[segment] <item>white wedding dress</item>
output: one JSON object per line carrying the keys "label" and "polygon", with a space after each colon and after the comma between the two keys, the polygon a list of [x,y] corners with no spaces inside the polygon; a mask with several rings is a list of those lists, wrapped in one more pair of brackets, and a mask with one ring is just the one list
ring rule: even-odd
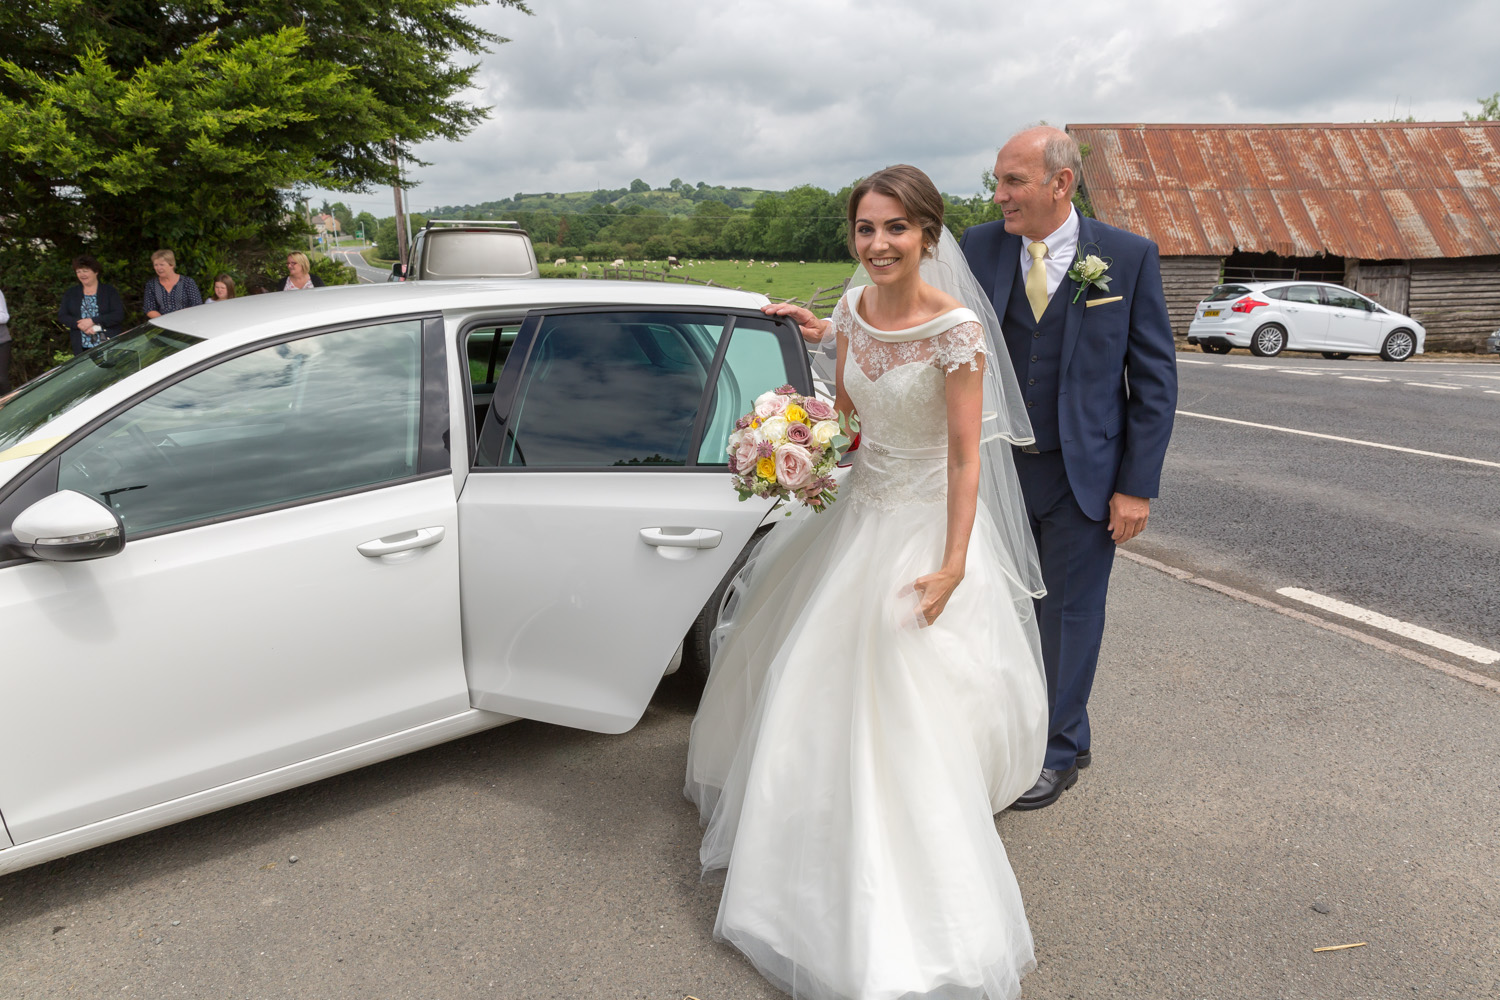
{"label": "white wedding dress", "polygon": [[941,566],[946,524],[946,375],[984,354],[983,329],[968,309],[957,309],[911,331],[876,332],[857,313],[857,287],[838,306],[833,319],[847,338],[844,384],[860,415],[862,436],[855,465],[828,513],[802,515],[772,532],[754,558],[749,582],[726,626],[691,734],[686,790],[707,826],[700,856],[705,870],[728,867],[714,935],[737,946],[767,979],[794,996],[824,1000],[1009,999],[1034,964],[1031,931],[993,816],[1031,786],[1043,765],[1048,700],[1040,668],[995,551],[1000,539],[986,506],[979,505],[963,580],[932,627],[912,628],[916,598],[896,596],[905,585]]}

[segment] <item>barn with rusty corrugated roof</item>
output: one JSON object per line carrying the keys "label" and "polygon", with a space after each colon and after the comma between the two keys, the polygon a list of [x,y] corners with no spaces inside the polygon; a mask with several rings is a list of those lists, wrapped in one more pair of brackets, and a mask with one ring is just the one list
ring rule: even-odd
{"label": "barn with rusty corrugated roof", "polygon": [[1085,148],[1082,189],[1099,220],[1146,236],[1158,243],[1174,333],[1185,337],[1196,304],[1221,280],[1297,278],[1341,283],[1421,322],[1428,331],[1428,350],[1474,350],[1500,321],[1500,122],[1237,125],[1079,124],[1066,129]]}

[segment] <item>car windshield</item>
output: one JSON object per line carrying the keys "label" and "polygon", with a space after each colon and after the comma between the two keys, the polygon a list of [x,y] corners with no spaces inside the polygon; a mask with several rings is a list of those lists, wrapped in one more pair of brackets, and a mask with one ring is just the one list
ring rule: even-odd
{"label": "car windshield", "polygon": [[50,421],[130,375],[199,342],[201,338],[168,331],[146,323],[81,354],[22,387],[0,401],[0,453],[14,445]]}
{"label": "car windshield", "polygon": [[1249,286],[1238,284],[1226,284],[1215,287],[1206,301],[1221,301],[1239,297],[1253,291]]}

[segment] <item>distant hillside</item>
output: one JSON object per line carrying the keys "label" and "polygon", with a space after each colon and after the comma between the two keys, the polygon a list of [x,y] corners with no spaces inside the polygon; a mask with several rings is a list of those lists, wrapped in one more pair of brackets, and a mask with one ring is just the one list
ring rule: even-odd
{"label": "distant hillside", "polygon": [[638,178],[625,188],[577,192],[519,192],[507,198],[473,204],[444,206],[432,209],[427,213],[433,217],[499,219],[523,212],[551,211],[558,214],[585,213],[608,204],[621,211],[636,206],[644,210],[674,216],[690,216],[698,204],[705,201],[717,201],[732,209],[749,208],[764,195],[781,193],[743,187],[712,186],[700,181],[695,186],[675,179],[669,186],[654,189]]}

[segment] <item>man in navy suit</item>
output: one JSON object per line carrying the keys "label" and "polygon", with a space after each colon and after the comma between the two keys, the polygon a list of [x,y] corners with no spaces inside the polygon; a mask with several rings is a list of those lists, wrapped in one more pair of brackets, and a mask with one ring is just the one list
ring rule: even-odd
{"label": "man in navy suit", "polygon": [[[1158,485],[1176,408],[1175,349],[1164,298],[1157,247],[1149,240],[1078,215],[1071,202],[1082,169],[1078,144],[1062,130],[1041,126],[1018,133],[998,152],[995,199],[1005,218],[967,229],[960,244],[975,276],[994,304],[1036,435],[1035,445],[1016,450],[1017,471],[1038,549],[1047,595],[1036,603],[1051,711],[1047,754],[1039,780],[1012,808],[1033,809],[1051,805],[1092,761],[1087,707],[1103,633],[1107,589],[1115,547],[1142,532]],[[1068,276],[1076,261],[1093,254],[1107,263],[1107,289]]]}

